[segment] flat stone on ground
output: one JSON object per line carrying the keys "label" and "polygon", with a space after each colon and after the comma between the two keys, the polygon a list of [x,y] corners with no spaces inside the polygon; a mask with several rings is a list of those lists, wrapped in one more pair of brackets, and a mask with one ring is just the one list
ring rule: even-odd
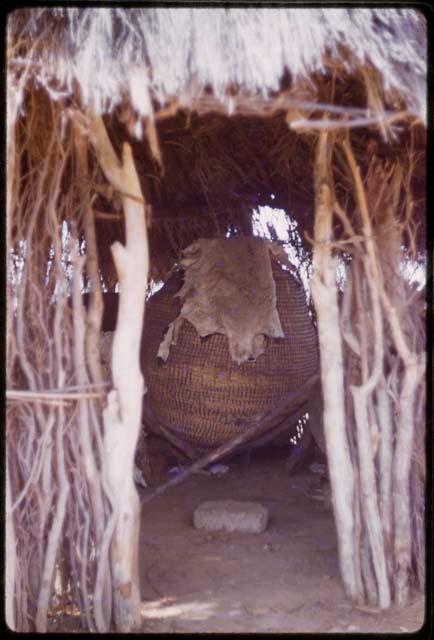
{"label": "flat stone on ground", "polygon": [[194,513],[193,519],[194,527],[198,529],[204,529],[209,531],[224,530],[228,532],[257,533],[263,532],[266,528],[268,520],[268,510],[262,505],[258,503],[229,500],[220,500],[216,501],[208,501],[204,502],[197,507]]}

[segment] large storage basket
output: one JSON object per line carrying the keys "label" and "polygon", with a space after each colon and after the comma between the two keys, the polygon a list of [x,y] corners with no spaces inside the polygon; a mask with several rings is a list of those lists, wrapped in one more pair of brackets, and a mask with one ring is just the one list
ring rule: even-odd
{"label": "large storage basket", "polygon": [[[176,346],[172,346],[166,364],[156,357],[159,346],[169,325],[179,313],[182,302],[174,296],[182,285],[183,278],[182,271],[175,272],[161,289],[152,296],[146,306],[142,350],[142,363],[147,389],[147,401],[160,422],[200,452],[219,446],[239,433],[241,428],[236,420],[252,417],[277,406],[289,393],[298,389],[319,369],[317,337],[307,306],[304,290],[291,274],[273,260],[272,268],[276,286],[277,307],[285,337],[281,339],[269,339],[264,353],[254,362],[248,362],[238,365],[231,359],[226,335],[215,334],[201,339],[192,325],[184,321]],[[298,416],[292,419],[292,425],[298,421]]]}

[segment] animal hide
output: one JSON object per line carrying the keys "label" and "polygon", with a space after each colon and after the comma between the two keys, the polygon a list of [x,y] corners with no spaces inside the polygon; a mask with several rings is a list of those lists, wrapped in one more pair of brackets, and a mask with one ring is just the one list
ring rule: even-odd
{"label": "animal hide", "polygon": [[171,324],[159,348],[157,356],[167,361],[171,345],[175,345],[183,323],[186,319],[193,325],[201,337],[216,333],[227,335],[230,355],[238,365],[248,360],[255,360],[264,352],[266,336],[283,339],[284,335],[276,306],[276,290],[271,268],[270,253],[282,257],[282,248],[273,243],[257,238],[246,238],[222,239],[200,239],[185,249],[182,255],[181,264],[185,271],[184,285],[176,295],[184,302],[179,315]]}

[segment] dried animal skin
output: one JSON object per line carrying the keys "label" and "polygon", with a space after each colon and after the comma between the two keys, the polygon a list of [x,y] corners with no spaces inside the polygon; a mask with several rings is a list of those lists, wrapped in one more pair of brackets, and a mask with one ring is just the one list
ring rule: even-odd
{"label": "dried animal skin", "polygon": [[276,254],[276,250],[270,242],[257,238],[237,238],[235,239],[201,239],[195,242],[184,251],[181,263],[185,270],[185,283],[177,294],[184,302],[179,315],[171,324],[159,348],[157,356],[166,361],[169,355],[170,346],[176,344],[177,336],[184,320],[188,320],[202,337],[215,333],[227,335],[229,349],[232,359],[239,364],[250,359],[256,360],[265,350],[265,336],[276,338],[284,337],[282,328],[276,307],[276,290],[271,268],[270,253]]}

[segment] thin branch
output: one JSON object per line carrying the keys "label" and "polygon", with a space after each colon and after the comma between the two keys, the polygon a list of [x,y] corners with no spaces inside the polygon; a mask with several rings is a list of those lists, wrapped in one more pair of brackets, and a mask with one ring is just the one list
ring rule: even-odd
{"label": "thin branch", "polygon": [[56,402],[60,400],[74,400],[102,398],[107,396],[106,392],[83,392],[79,393],[67,392],[51,392],[47,391],[43,392],[19,390],[6,390],[6,400],[37,401]]}
{"label": "thin branch", "polygon": [[[77,159],[77,172],[80,201],[83,207],[83,221],[86,246],[86,266],[92,286],[89,307],[86,316],[85,340],[86,360],[92,382],[102,382],[103,376],[98,342],[103,313],[103,302],[101,286],[99,275],[98,255],[94,215],[88,186],[88,153],[87,142],[80,133],[76,126],[74,132],[74,140]],[[79,260],[78,255],[75,260]],[[87,377],[85,372],[83,376]]]}
{"label": "thin branch", "polygon": [[295,120],[289,123],[291,129],[299,131],[318,130],[327,131],[341,129],[345,129],[360,128],[375,125],[389,125],[397,121],[414,117],[408,111],[402,111],[387,115],[384,113],[379,115],[364,118],[346,119],[329,121],[319,120],[307,120],[305,119]]}
{"label": "thin branch", "polygon": [[[341,114],[348,117],[357,116],[365,120],[371,116],[372,110],[365,108],[341,106],[334,104],[297,99],[286,93],[282,93],[274,99],[245,95],[231,96],[230,100],[222,100],[213,96],[203,95],[196,98],[192,98],[189,104],[189,109],[200,114],[212,111],[218,113],[237,115],[259,114],[266,117],[272,117],[278,113],[293,109],[310,113],[317,112],[335,114]],[[174,101],[166,108],[160,109],[155,115],[156,120],[162,120],[171,117],[184,108],[179,102]],[[395,116],[397,112],[383,111],[382,117],[389,118]],[[401,112],[408,117],[412,117],[417,123],[421,120],[409,112]]]}

